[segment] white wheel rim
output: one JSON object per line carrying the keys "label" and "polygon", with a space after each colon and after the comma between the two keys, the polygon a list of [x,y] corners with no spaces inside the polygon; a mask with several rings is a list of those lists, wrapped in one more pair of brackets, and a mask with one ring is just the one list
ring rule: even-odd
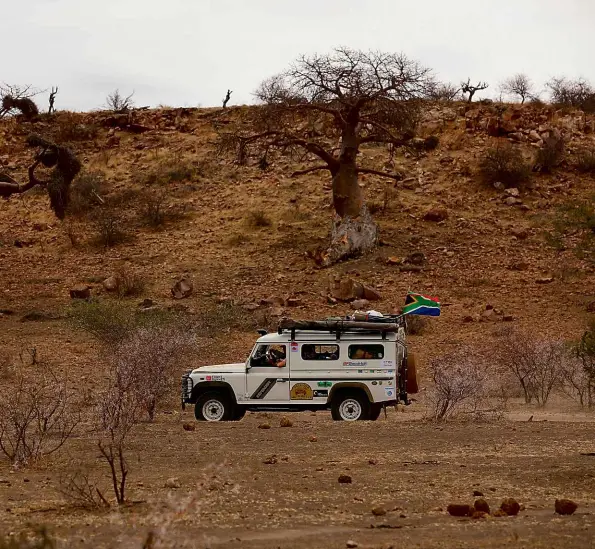
{"label": "white wheel rim", "polygon": [[219,400],[211,399],[204,403],[202,409],[203,417],[208,421],[220,421],[224,414],[225,410],[223,405]]}
{"label": "white wheel rim", "polygon": [[362,411],[361,404],[357,400],[353,399],[345,399],[340,405],[339,409],[339,413],[342,419],[346,421],[353,421],[358,420],[361,415]]}

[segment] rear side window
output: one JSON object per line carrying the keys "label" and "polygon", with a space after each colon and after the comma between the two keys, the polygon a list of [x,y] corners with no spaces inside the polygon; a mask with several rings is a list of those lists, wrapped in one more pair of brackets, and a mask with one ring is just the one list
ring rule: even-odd
{"label": "rear side window", "polygon": [[384,346],[379,344],[371,345],[361,344],[363,345],[350,345],[348,349],[348,353],[349,359],[384,359]]}
{"label": "rear side window", "polygon": [[339,360],[340,350],[338,345],[326,345],[304,344],[301,349],[301,356],[303,360],[314,361],[335,360]]}

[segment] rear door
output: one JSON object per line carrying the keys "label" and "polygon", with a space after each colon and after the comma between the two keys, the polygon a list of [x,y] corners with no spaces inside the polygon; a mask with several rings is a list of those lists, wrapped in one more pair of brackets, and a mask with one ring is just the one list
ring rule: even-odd
{"label": "rear door", "polygon": [[289,400],[289,356],[287,344],[282,344],[258,344],[249,361],[249,365],[246,376],[248,400],[254,403],[261,402],[286,404]]}

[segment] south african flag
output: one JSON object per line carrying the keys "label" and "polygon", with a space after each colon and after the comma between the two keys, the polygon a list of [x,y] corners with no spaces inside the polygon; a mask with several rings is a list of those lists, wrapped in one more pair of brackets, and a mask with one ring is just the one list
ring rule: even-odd
{"label": "south african flag", "polygon": [[406,298],[406,303],[402,310],[402,314],[406,315],[410,314],[432,316],[440,316],[440,311],[441,305],[438,299],[433,297],[425,296],[421,294],[409,292]]}

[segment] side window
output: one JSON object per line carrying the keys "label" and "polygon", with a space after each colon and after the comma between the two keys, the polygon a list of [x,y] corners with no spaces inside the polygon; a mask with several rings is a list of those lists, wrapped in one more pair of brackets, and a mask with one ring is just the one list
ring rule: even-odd
{"label": "side window", "polygon": [[312,361],[338,360],[340,355],[340,350],[338,345],[327,345],[305,344],[301,348],[301,356],[303,360]]}
{"label": "side window", "polygon": [[348,349],[348,355],[350,359],[384,359],[384,346],[379,344],[371,345],[362,344],[360,345],[350,345]]}
{"label": "side window", "polygon": [[270,345],[262,344],[257,347],[250,360],[251,367],[284,367],[286,364],[286,345]]}

